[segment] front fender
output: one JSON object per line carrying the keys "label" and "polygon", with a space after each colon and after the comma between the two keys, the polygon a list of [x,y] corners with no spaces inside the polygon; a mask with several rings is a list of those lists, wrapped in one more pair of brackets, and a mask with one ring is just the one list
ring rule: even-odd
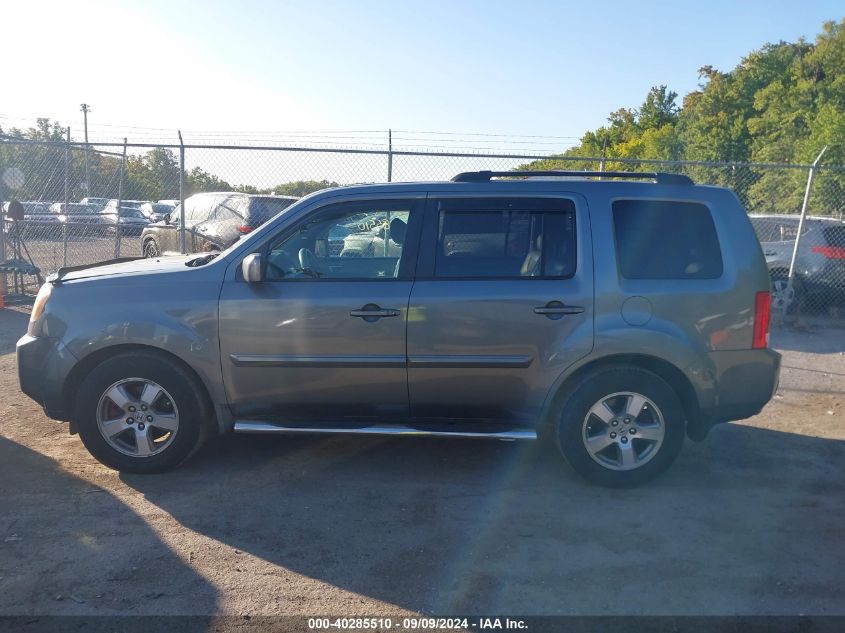
{"label": "front fender", "polygon": [[217,279],[203,279],[192,276],[188,284],[184,275],[146,275],[135,277],[112,277],[71,282],[55,288],[45,314],[44,335],[59,338],[67,350],[80,361],[109,348],[126,345],[139,345],[161,350],[174,355],[192,368],[203,382],[218,413],[226,402],[222,381],[219,357],[218,302],[221,282]]}

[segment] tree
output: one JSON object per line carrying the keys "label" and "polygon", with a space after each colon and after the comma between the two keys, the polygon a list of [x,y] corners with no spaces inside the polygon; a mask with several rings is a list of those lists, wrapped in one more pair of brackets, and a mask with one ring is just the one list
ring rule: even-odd
{"label": "tree", "polygon": [[197,166],[186,174],[186,181],[189,194],[202,192],[221,191],[232,191],[232,185],[214,175],[207,172]]}
{"label": "tree", "polygon": [[660,86],[652,87],[638,112],[637,121],[638,128],[643,131],[659,129],[667,125],[673,125],[677,122],[679,109],[676,103],[677,93],[668,90],[664,84]]}
{"label": "tree", "polygon": [[309,181],[297,181],[280,184],[273,188],[272,192],[276,195],[284,195],[301,197],[313,192],[328,188],[339,186],[338,183],[325,180],[319,181],[307,180]]}

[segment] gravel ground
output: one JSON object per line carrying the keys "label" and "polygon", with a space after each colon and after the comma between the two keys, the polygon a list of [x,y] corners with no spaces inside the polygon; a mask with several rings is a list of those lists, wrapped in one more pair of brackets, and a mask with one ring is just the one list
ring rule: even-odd
{"label": "gravel ground", "polygon": [[37,406],[18,391],[13,344],[26,327],[26,312],[6,309],[0,317],[0,614],[231,614],[382,615],[407,613],[671,615],[694,614],[845,614],[845,330],[775,331],[772,344],[785,354],[780,392],[755,419],[717,427],[704,444],[687,443],[676,465],[658,481],[632,491],[605,490],[582,483],[543,446],[489,442],[360,438],[276,438],[231,436],[216,442],[177,472],[158,476],[120,475],[97,464],[64,425],[48,420]]}

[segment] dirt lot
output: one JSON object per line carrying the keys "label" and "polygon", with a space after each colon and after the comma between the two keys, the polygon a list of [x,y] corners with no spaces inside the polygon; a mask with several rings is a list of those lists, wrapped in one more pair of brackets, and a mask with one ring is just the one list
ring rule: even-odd
{"label": "dirt lot", "polygon": [[437,440],[229,437],[216,443],[176,473],[160,476],[121,476],[97,464],[63,425],[51,421],[17,389],[14,342],[25,329],[25,313],[0,309],[0,614],[396,614],[409,612],[499,614],[845,614],[845,330],[775,331],[772,343],[785,354],[780,393],[761,415],[744,423],[720,426],[702,445],[688,442],[677,464],[659,481],[632,491],[609,491],[582,483],[549,451],[535,445]]}

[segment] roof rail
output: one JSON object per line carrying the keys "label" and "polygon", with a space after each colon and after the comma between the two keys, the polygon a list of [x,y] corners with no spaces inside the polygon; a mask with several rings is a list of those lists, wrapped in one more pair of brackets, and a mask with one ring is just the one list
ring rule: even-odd
{"label": "roof rail", "polygon": [[583,178],[613,178],[646,179],[654,180],[657,184],[676,185],[693,185],[694,183],[689,177],[681,174],[658,172],[594,171],[576,171],[554,170],[532,171],[486,171],[462,172],[452,178],[452,182],[487,182],[496,177],[522,177],[526,178],[539,176],[552,177],[557,176]]}

